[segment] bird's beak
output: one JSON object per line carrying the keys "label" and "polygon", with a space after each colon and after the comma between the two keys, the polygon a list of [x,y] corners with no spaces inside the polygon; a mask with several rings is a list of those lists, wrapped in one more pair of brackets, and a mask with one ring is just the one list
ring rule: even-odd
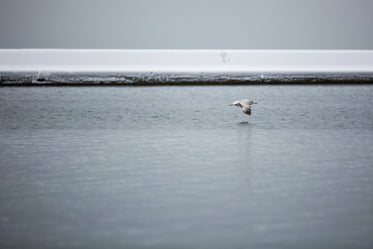
{"label": "bird's beak", "polygon": [[231,103],[233,104],[229,104],[229,106],[234,106],[236,104]]}

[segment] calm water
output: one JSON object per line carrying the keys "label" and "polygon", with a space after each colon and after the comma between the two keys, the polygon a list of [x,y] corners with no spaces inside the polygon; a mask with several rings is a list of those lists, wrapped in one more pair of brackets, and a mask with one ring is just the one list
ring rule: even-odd
{"label": "calm water", "polygon": [[[79,87],[0,88],[0,248],[373,248],[373,86],[213,86],[189,87]],[[242,98],[251,98],[259,103],[253,107],[253,116],[244,115],[238,107],[228,107],[229,103]]]}

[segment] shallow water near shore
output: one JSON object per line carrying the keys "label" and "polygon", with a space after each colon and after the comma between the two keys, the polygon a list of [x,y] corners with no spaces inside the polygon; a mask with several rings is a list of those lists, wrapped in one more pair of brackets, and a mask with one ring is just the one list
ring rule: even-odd
{"label": "shallow water near shore", "polygon": [[[0,247],[12,248],[371,248],[373,244],[373,153],[373,85],[315,86],[206,86],[142,87],[70,87],[0,88]],[[244,115],[239,108],[228,106],[232,101],[248,97],[259,103],[253,107],[252,116]]]}

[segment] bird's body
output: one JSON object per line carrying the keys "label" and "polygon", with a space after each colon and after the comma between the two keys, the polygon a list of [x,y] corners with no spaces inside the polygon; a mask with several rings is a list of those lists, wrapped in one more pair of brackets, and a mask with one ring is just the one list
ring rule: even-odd
{"label": "bird's body", "polygon": [[253,104],[257,104],[257,102],[251,100],[245,99],[241,100],[239,100],[234,102],[229,106],[236,106],[240,107],[245,114],[250,115],[251,115],[251,105]]}

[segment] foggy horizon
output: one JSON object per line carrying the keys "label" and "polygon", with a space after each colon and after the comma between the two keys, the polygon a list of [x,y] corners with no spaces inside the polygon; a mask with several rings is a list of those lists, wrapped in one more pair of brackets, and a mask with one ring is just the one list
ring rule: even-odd
{"label": "foggy horizon", "polygon": [[97,0],[91,1],[81,0],[77,1],[15,0],[1,0],[0,5],[0,48],[99,49],[290,49],[373,49],[373,35],[371,31],[373,2],[365,0],[353,1],[338,1],[334,0],[320,1],[275,1],[271,0],[263,1],[171,1],[167,0],[149,1],[121,1],[111,0],[103,2]]}

